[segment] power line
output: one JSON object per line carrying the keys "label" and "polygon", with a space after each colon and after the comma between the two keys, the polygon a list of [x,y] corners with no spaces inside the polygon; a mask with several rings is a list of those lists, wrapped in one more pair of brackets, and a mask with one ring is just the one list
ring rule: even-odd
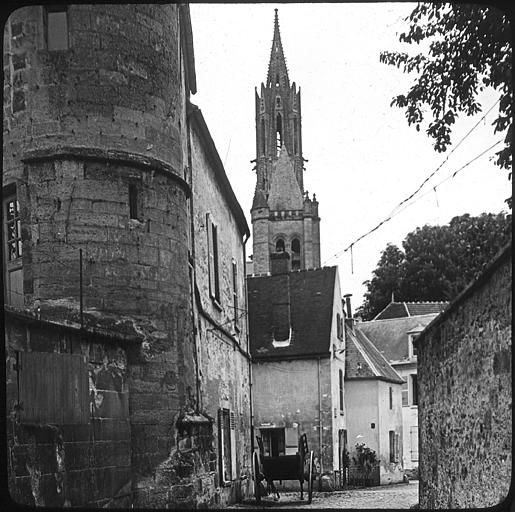
{"label": "power line", "polygon": [[[415,195],[413,194],[405,200],[404,200],[396,207],[392,213],[380,222],[373,228],[356,239],[344,249],[339,251],[325,261],[324,265],[331,260],[338,257],[353,247],[357,243],[377,230],[377,229],[407,208],[450,179],[454,178],[457,174],[466,168],[482,156],[499,144],[503,142],[502,138],[477,155],[457,170],[437,184],[433,188],[421,195],[416,199],[408,204],[404,204],[411,198]],[[402,204],[406,205],[402,208],[398,209]]]}

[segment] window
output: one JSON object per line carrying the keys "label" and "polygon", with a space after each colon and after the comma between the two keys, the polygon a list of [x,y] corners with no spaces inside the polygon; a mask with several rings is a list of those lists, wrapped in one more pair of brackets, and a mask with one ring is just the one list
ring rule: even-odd
{"label": "window", "polygon": [[337,319],[336,317],[337,327],[337,337],[341,340],[343,340],[344,335],[343,320],[342,316],[338,313],[337,314]]}
{"label": "window", "polygon": [[399,434],[396,434],[395,431],[391,430],[389,432],[389,443],[390,459],[390,463],[395,463],[399,461]]}
{"label": "window", "polygon": [[276,252],[284,252],[285,250],[285,244],[283,239],[279,238],[276,242]]}
{"label": "window", "polygon": [[279,108],[281,107],[281,100],[280,96],[277,96],[276,99],[276,107]]}
{"label": "window", "polygon": [[68,35],[68,28],[67,7],[63,5],[55,5],[53,6],[46,6],[46,18],[47,40],[47,49],[51,51],[61,50],[65,50],[69,48]]}
{"label": "window", "polygon": [[390,385],[389,390],[389,409],[392,410],[393,408],[393,389]]}
{"label": "window", "polygon": [[280,114],[278,114],[276,120],[276,156],[278,156],[281,148],[282,146],[282,119]]}
{"label": "window", "polygon": [[402,406],[408,406],[408,383],[406,379],[404,379],[404,381],[402,385],[401,393],[402,399]]}
{"label": "window", "polygon": [[3,212],[3,217],[4,221],[3,226],[4,231],[3,236],[4,243],[3,246],[4,280],[5,278],[4,293],[5,303],[12,306],[23,306],[24,302],[23,291],[22,252],[21,224],[20,213],[20,207],[17,197],[15,187],[9,186],[4,189]]}
{"label": "window", "polygon": [[[278,87],[280,85],[280,81],[279,74],[276,74],[275,82],[275,86]],[[276,48],[276,53],[278,50],[276,46]]]}
{"label": "window", "polygon": [[208,249],[209,280],[210,294],[212,298],[219,303],[220,301],[219,263],[218,232],[217,227],[212,220],[211,216],[208,212],[206,215],[206,221]]}
{"label": "window", "polygon": [[20,414],[21,421],[35,423],[66,424],[87,424],[90,418],[89,381],[87,364],[84,360],[82,355],[39,352],[18,352],[18,371]]}
{"label": "window", "polygon": [[220,482],[229,482],[236,478],[236,448],[235,425],[235,418],[234,413],[228,409],[224,408],[219,410],[219,440]]}
{"label": "window", "polygon": [[233,291],[233,298],[234,320],[234,326],[237,332],[239,329],[239,315],[240,317],[238,302],[238,284],[237,277],[238,279],[237,270],[237,263],[233,258],[232,263],[232,269]]}
{"label": "window", "polygon": [[136,184],[129,184],[129,215],[130,219],[138,219],[138,190]]}
{"label": "window", "polygon": [[412,405],[418,405],[418,386],[417,375],[415,374],[411,374],[411,382],[412,396]]}
{"label": "window", "polygon": [[297,118],[294,118],[293,124],[293,128],[294,148],[294,154],[298,154],[298,123]]}
{"label": "window", "polygon": [[298,238],[294,238],[291,243],[292,259],[291,266],[292,270],[299,270],[301,265],[300,266],[301,260],[301,256],[300,252],[301,250],[300,246],[300,242]]}
{"label": "window", "polygon": [[339,406],[340,412],[343,412],[344,408],[344,384],[343,371],[341,368],[339,371]]}
{"label": "window", "polygon": [[265,155],[266,149],[266,138],[265,123],[264,119],[261,119],[261,155]]}

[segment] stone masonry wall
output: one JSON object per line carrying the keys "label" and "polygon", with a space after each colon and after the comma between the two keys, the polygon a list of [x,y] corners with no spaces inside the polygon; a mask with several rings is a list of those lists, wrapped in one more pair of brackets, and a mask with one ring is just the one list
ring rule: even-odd
{"label": "stone masonry wall", "polygon": [[[112,506],[130,507],[130,501],[128,497],[131,489],[131,469],[127,358],[125,350],[116,343],[89,337],[85,339],[76,332],[33,322],[29,328],[23,321],[8,320],[6,324],[6,347],[7,463],[10,497],[18,504],[54,507],[88,505],[93,507]],[[20,418],[20,408],[27,404],[19,403],[17,356],[17,351],[27,351],[39,353],[80,354],[86,358],[89,377],[89,413],[87,421],[81,424],[64,423],[59,425],[27,423]]]}
{"label": "stone masonry wall", "polygon": [[419,421],[420,459],[420,508],[482,508],[496,505],[505,499],[508,493],[512,476],[512,383],[511,314],[512,310],[511,245],[485,273],[453,302],[449,308],[426,329],[418,340]]}

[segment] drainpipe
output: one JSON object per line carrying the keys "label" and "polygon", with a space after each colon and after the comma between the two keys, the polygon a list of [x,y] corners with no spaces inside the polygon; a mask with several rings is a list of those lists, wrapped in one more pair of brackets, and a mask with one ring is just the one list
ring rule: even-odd
{"label": "drainpipe", "polygon": [[321,417],[322,412],[321,408],[322,402],[321,395],[320,364],[320,357],[317,358],[318,380],[318,394],[319,416],[319,462],[320,466],[319,487],[319,491],[321,491],[322,485],[322,481],[321,479],[323,470],[322,457],[322,415]]}

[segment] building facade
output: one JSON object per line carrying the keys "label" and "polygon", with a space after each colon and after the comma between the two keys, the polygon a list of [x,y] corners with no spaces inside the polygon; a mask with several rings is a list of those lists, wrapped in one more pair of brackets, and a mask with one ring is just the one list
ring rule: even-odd
{"label": "building facade", "polygon": [[[4,31],[3,269],[6,331],[8,465],[10,495],[23,504],[142,507],[189,506],[218,506],[244,495],[250,441],[248,419],[250,399],[246,325],[243,316],[238,331],[226,327],[239,303],[244,310],[244,243],[249,231],[202,119],[189,105],[189,98],[196,90],[191,24],[187,5],[83,5],[23,7],[11,14]],[[212,310],[211,274],[207,275],[201,258],[206,247],[219,250],[217,312]],[[209,212],[225,225],[218,232],[218,245],[207,239],[206,216]],[[206,182],[219,187],[207,203],[199,187]],[[228,393],[208,393],[216,385]],[[202,233],[197,221],[204,218]]]}
{"label": "building facade", "polygon": [[261,84],[260,94],[255,93],[256,121],[256,157],[255,161],[256,185],[251,213],[253,237],[252,273],[258,274],[270,272],[270,254],[279,251],[288,251],[291,255],[291,270],[320,267],[320,219],[318,215],[318,205],[315,194],[310,198],[303,184],[304,160],[302,152],[301,97],[295,83],[290,84],[286,62],[281,41],[277,10],[275,10],[274,32],[266,84]]}
{"label": "building facade", "polygon": [[374,344],[403,379],[402,392],[403,442],[402,452],[403,465],[407,475],[416,477],[418,473],[419,450],[418,425],[418,410],[417,349],[414,342],[423,330],[448,304],[447,302],[392,302],[378,314],[374,320],[359,323],[359,328]]}
{"label": "building facade", "polygon": [[416,341],[418,353],[420,444],[420,506],[425,509],[488,508],[504,503],[507,509],[513,501],[512,429],[513,425],[512,400],[512,250],[511,241],[481,275],[455,298],[447,309],[428,326]]}
{"label": "building facade", "polygon": [[[346,332],[347,346],[345,357],[345,398],[348,416],[347,425],[349,452],[349,483],[356,484],[381,485],[402,482],[404,477],[403,454],[403,421],[401,400],[403,380],[369,339],[349,315],[345,328]],[[363,463],[360,466],[359,445],[374,451],[376,455],[376,459],[370,472],[364,474]]]}
{"label": "building facade", "polygon": [[313,450],[320,466],[319,475],[329,475],[332,481],[335,472],[342,471],[346,421],[346,410],[344,398],[345,342],[340,287],[336,266],[289,272],[289,256],[286,252],[272,256],[272,275],[254,276],[247,279],[249,307],[249,327],[251,343],[253,388],[253,422],[256,434],[262,437],[266,455],[276,456],[294,454],[298,449],[299,435],[306,434],[309,450]]}

